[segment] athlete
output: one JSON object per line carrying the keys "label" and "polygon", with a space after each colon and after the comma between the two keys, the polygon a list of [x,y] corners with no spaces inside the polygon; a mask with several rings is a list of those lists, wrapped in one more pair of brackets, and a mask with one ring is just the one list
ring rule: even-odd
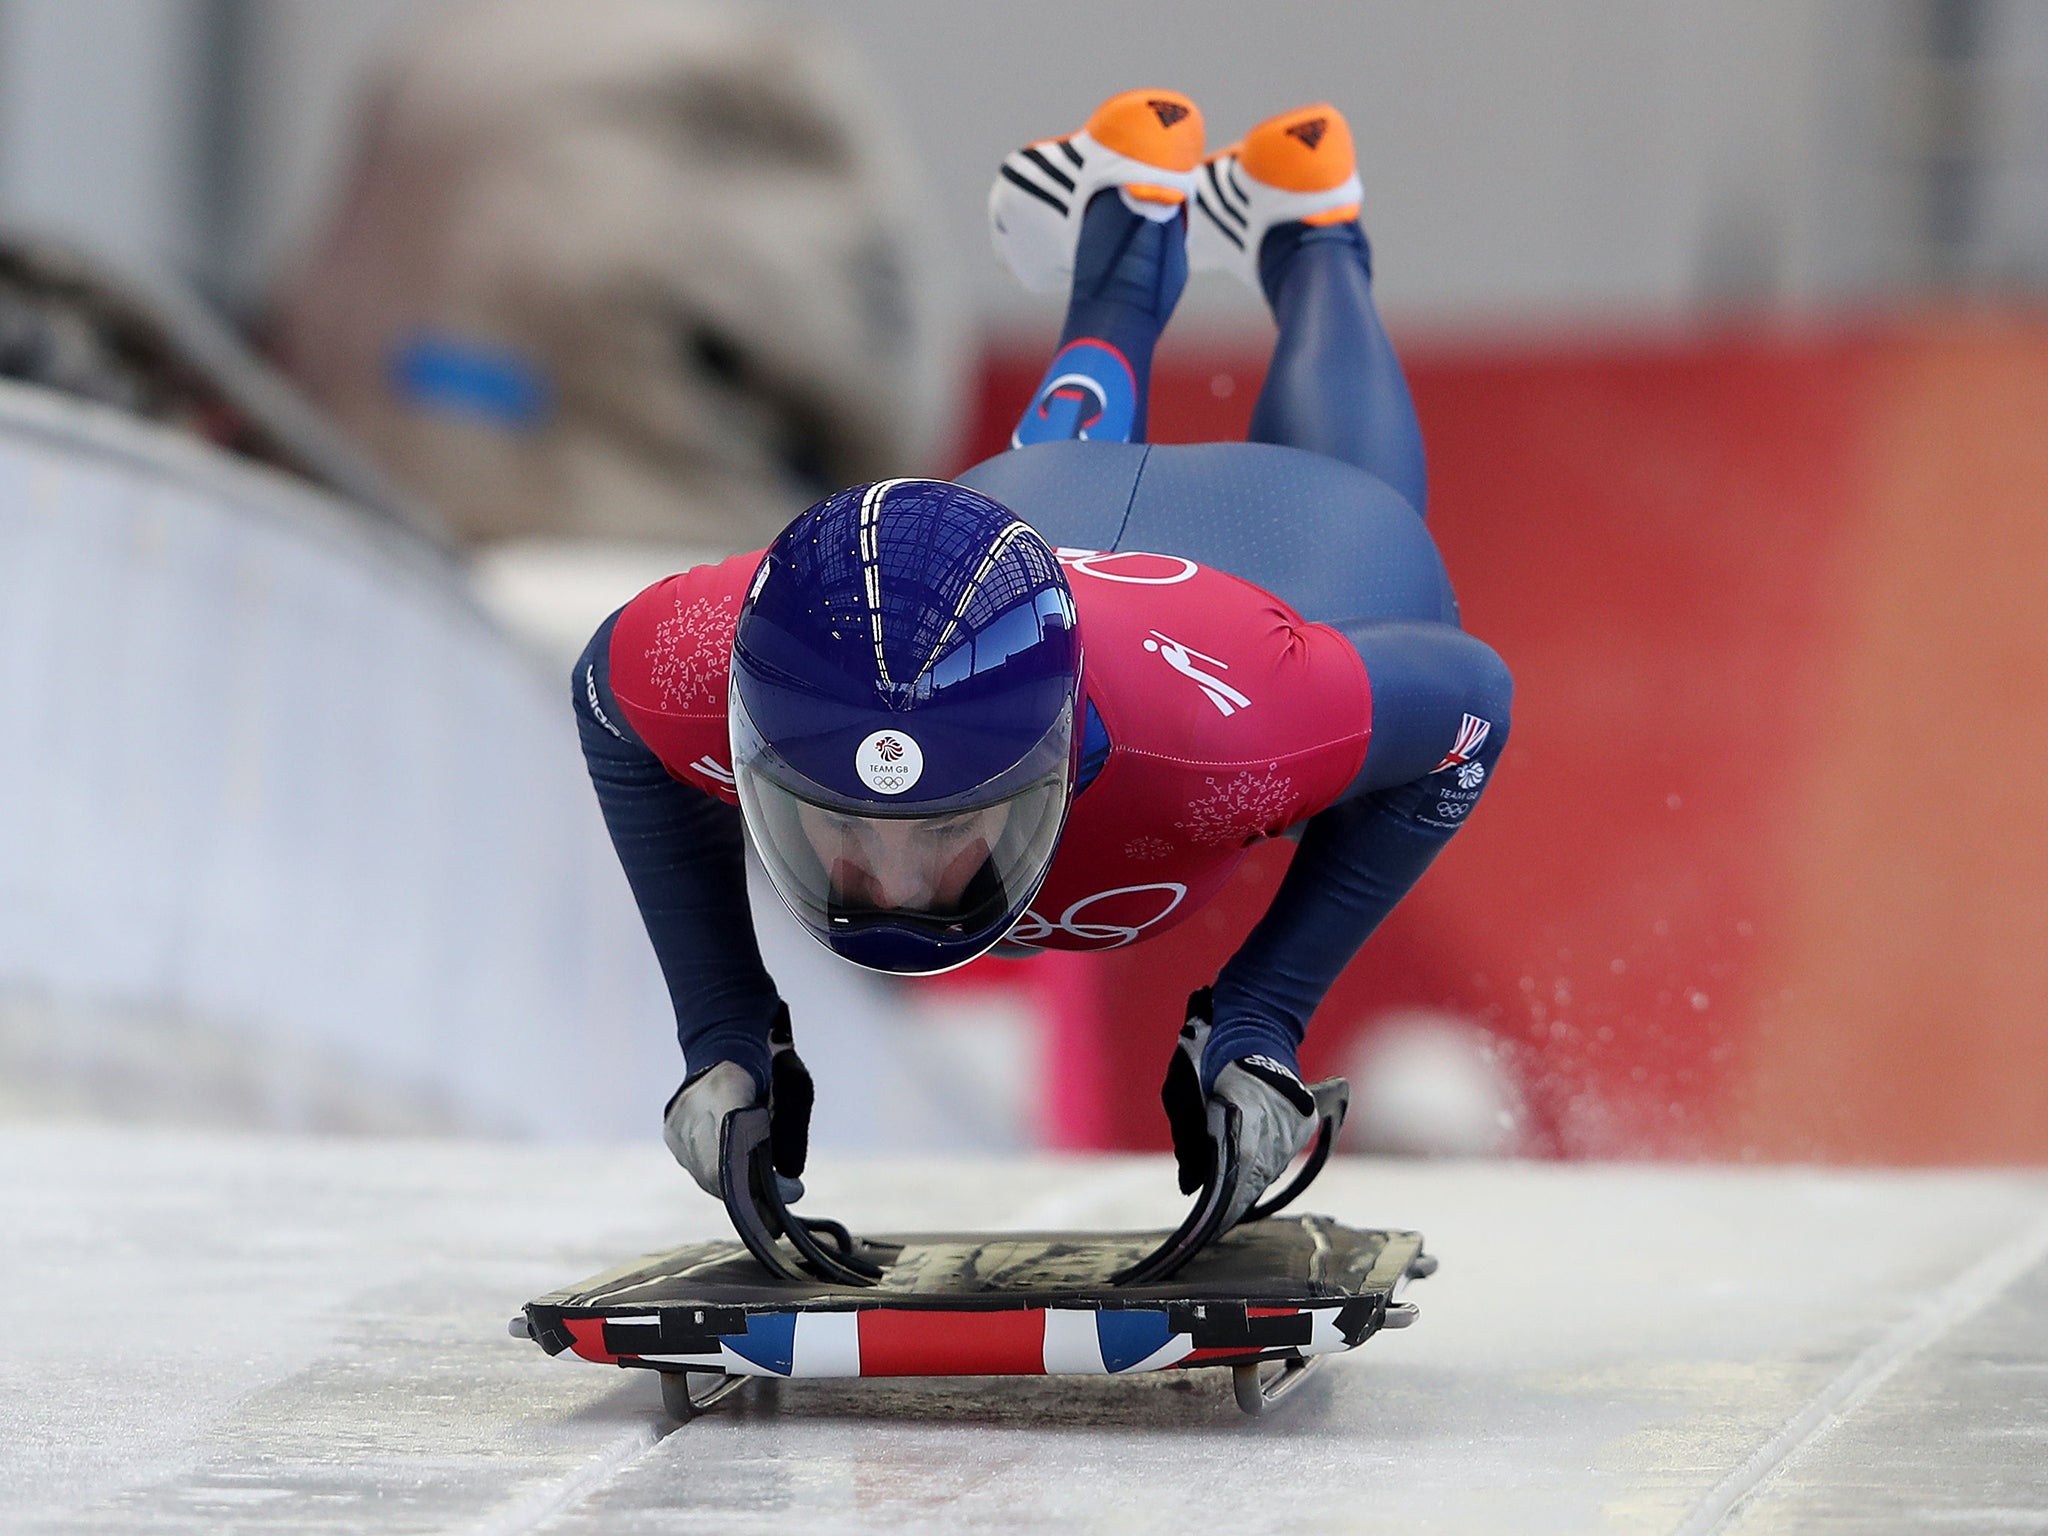
{"label": "athlete", "polygon": [[[801,514],[768,549],[676,575],[643,592],[599,629],[573,675],[581,738],[602,808],[669,985],[688,1074],[665,1110],[665,1140],[702,1187],[718,1193],[719,1126],[737,1108],[771,1105],[776,1167],[797,1193],[812,1090],[752,931],[742,845],[750,838],[784,902],[821,942],[856,964],[909,975],[943,971],[992,950],[1109,949],[1156,936],[1200,910],[1258,840],[1288,835],[1300,845],[1269,909],[1219,975],[1192,996],[1165,1095],[1186,1191],[1203,1181],[1205,1099],[1238,1107],[1240,1180],[1232,1221],[1284,1170],[1316,1125],[1296,1053],[1320,999],[1360,946],[1469,817],[1508,737],[1511,679],[1495,653],[1461,630],[1449,581],[1426,527],[1424,455],[1406,382],[1375,310],[1351,131],[1325,103],[1274,117],[1207,159],[1195,103],[1162,89],[1114,96],[1078,131],[1008,157],[989,197],[996,248],[1026,286],[1070,293],[1061,344],[1007,451],[952,481],[889,480],[840,492]],[[1231,270],[1266,295],[1279,335],[1246,443],[1146,445],[1149,361],[1192,267]]]}

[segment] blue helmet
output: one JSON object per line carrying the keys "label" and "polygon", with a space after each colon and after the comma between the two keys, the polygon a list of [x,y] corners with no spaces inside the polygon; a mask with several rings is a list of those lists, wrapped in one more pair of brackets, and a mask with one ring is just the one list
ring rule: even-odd
{"label": "blue helmet", "polygon": [[814,936],[841,956],[874,969],[921,975],[951,969],[991,949],[1024,913],[1049,870],[1073,795],[1078,754],[1082,651],[1070,586],[1046,541],[1003,505],[945,480],[890,480],[840,491],[801,514],[768,549],[743,607],[734,639],[729,717],[737,792],[749,831],[778,893]]}

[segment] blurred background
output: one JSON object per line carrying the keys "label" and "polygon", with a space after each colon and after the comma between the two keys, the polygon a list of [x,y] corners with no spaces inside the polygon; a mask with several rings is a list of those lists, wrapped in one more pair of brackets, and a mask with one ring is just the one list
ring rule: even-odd
{"label": "blurred background", "polygon": [[[1358,1083],[1353,1146],[1412,1154],[1964,1162],[2048,1159],[2048,7],[2048,0],[1582,0],[957,7],[921,0],[577,0],[0,0],[0,679],[13,706],[0,733],[0,1113],[333,1130],[651,1138],[680,1068],[663,991],[583,778],[565,698],[568,662],[601,617],[667,570],[761,543],[819,491],[879,474],[950,473],[1002,448],[1057,332],[1059,308],[1010,284],[982,231],[987,182],[1007,149],[1075,127],[1111,91],[1155,83],[1192,92],[1218,146],[1271,112],[1327,98],[1357,129],[1379,299],[1409,368],[1431,457],[1431,516],[1473,629],[1517,672],[1516,738],[1483,812],[1367,948],[1318,1015],[1305,1062]],[[1186,991],[1211,977],[1276,884],[1288,848],[1275,844],[1201,918],[1142,948],[980,966],[909,990],[851,971],[784,929],[764,886],[755,907],[819,1089],[826,1148],[1164,1147],[1156,1090]],[[1157,362],[1152,435],[1167,442],[1242,436],[1270,336],[1255,296],[1207,276],[1194,280]]]}

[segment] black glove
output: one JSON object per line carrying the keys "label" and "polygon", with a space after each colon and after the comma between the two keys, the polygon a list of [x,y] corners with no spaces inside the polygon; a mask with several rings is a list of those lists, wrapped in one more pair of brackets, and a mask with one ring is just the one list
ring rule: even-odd
{"label": "black glove", "polygon": [[1172,1136],[1182,1194],[1194,1194],[1214,1172],[1215,1150],[1208,1131],[1208,1098],[1224,1099],[1238,1108],[1236,1158],[1240,1175],[1226,1215],[1226,1227],[1240,1220],[1312,1139],[1318,1122],[1315,1098],[1290,1066],[1265,1055],[1251,1055],[1228,1063],[1218,1074],[1213,1092],[1205,1097],[1201,1088],[1201,1062],[1213,1024],[1213,991],[1205,987],[1190,995],[1185,1022],[1161,1092]]}
{"label": "black glove", "polygon": [[[814,1081],[793,1046],[793,1035],[788,1005],[781,1004],[770,1027],[771,1067],[770,1093],[771,1113],[770,1144],[773,1167],[786,1182],[798,1180],[806,1167],[809,1124],[815,1100]],[[802,1194],[800,1185],[793,1196],[785,1187],[785,1203]]]}
{"label": "black glove", "polygon": [[1208,1133],[1205,1097],[1200,1084],[1200,1062],[1212,1024],[1212,990],[1206,986],[1195,991],[1188,1000],[1186,1018],[1161,1091],[1161,1100],[1168,1118],[1181,1193],[1192,1195],[1208,1181],[1214,1170],[1214,1148]]}
{"label": "black glove", "polygon": [[[725,1120],[733,1112],[760,1103],[751,1074],[735,1062],[718,1062],[689,1076],[664,1107],[663,1138],[678,1162],[708,1194],[721,1199],[721,1136]],[[813,1079],[795,1051],[788,1007],[781,1004],[770,1027],[770,1149],[785,1205],[802,1197],[800,1178],[806,1164],[809,1122],[815,1096]]]}

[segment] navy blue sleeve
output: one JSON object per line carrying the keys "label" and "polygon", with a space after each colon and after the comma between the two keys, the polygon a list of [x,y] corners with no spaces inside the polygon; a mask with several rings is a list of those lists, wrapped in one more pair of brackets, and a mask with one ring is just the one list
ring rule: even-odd
{"label": "navy blue sleeve", "polygon": [[1506,668],[1489,647],[1447,624],[1400,623],[1341,627],[1361,652],[1373,690],[1373,733],[1364,767],[1345,798],[1308,820],[1295,857],[1269,909],[1218,977],[1214,990],[1215,1026],[1202,1063],[1205,1088],[1231,1060],[1262,1053],[1292,1065],[1312,1015],[1337,977],[1378,925],[1418,880],[1467,818],[1492,774],[1510,727],[1512,684]]}
{"label": "navy blue sleeve", "polygon": [[740,811],[672,777],[626,722],[610,690],[608,654],[616,613],[601,626],[575,666],[572,691],[582,748],[606,825],[636,900],[669,990],[689,1075],[693,1076],[723,1061],[736,1061],[750,1072],[764,1093],[769,1080],[768,1027],[780,1001],[757,946],[747,895]]}

